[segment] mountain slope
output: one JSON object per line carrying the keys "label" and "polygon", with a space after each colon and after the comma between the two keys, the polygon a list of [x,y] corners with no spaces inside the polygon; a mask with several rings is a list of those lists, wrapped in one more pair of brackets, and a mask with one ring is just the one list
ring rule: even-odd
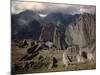
{"label": "mountain slope", "polygon": [[27,11],[24,11],[18,14],[12,15],[12,38],[31,38],[36,39],[37,38],[38,40],[40,33],[41,29],[41,25],[38,20],[40,20],[40,16],[34,12],[30,10],[25,10]]}
{"label": "mountain slope", "polygon": [[95,15],[91,14],[83,13],[85,14],[80,14],[80,15],[75,21],[70,24],[69,25],[66,29],[65,36],[66,36],[65,40],[68,45],[78,45],[80,47],[85,47],[91,44],[96,42],[96,20]]}

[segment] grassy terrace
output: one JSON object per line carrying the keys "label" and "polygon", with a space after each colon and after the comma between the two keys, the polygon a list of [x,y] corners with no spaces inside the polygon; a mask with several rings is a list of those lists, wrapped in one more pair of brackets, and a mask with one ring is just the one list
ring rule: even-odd
{"label": "grassy terrace", "polygon": [[[82,64],[70,65],[66,68],[63,63],[62,59],[62,55],[64,51],[59,50],[61,51],[55,50],[42,50],[41,52],[40,50],[39,55],[32,59],[34,61],[39,61],[37,60],[40,54],[45,58],[46,57],[50,58],[54,57],[58,60],[57,67],[49,69],[48,67],[43,67],[38,69],[34,69],[32,68],[27,71],[23,71],[21,70],[15,73],[40,73],[49,72],[53,72],[57,71],[55,72],[60,71],[69,71],[80,70],[84,70],[95,69],[96,68],[96,64],[94,63],[91,64],[89,63]],[[12,46],[12,63],[14,63],[18,62],[18,60],[26,54],[27,48],[19,48],[15,46]]]}

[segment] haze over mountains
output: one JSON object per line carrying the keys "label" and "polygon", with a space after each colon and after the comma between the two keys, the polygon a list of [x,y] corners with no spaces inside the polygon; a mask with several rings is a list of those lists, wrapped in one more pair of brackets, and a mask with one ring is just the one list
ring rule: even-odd
{"label": "haze over mountains", "polygon": [[86,46],[87,44],[92,43],[90,42],[96,39],[95,37],[96,33],[95,31],[96,27],[95,21],[96,23],[96,7],[94,6],[83,5],[79,5],[61,4],[51,3],[33,2],[20,2],[12,1],[12,39],[32,39],[36,41],[38,41],[37,40],[46,42],[49,41],[56,45],[57,49],[65,49],[70,45],[78,45],[80,47]]}
{"label": "haze over mountains", "polygon": [[[37,26],[37,25],[33,23],[33,24],[34,25],[29,25],[32,24],[32,22],[37,22],[40,27],[44,26],[46,24],[52,23],[57,24],[58,21],[60,25],[61,22],[61,25],[66,26],[72,21],[74,21],[74,20],[76,16],[74,15],[75,16],[68,14],[56,13],[52,13],[48,15],[45,17],[38,16],[40,15],[30,10],[26,10],[18,14],[12,14],[12,29],[15,30],[11,32],[14,32],[11,34],[15,36],[19,33],[21,33],[18,31],[25,31],[23,30],[27,31],[31,31],[30,27],[31,29],[32,27],[30,26],[33,26],[33,28]],[[27,30],[25,30],[26,27]],[[37,30],[38,31],[41,29]],[[24,37],[23,34],[22,36]]]}
{"label": "haze over mountains", "polygon": [[[81,45],[82,42],[82,45],[85,41],[86,40],[90,42],[90,41],[95,40],[95,14],[86,13],[78,14],[70,15],[72,14],[58,13],[60,12],[56,13],[51,13],[45,16],[46,17],[41,17],[40,15],[35,12],[34,12],[31,10],[26,10],[18,14],[12,14],[12,38],[15,39],[15,38],[22,39],[31,39],[35,40],[50,41],[57,45],[58,47],[58,49],[64,49],[68,46],[66,45],[78,44],[76,45]],[[88,28],[90,29],[87,29]],[[92,38],[94,39],[91,39]]]}

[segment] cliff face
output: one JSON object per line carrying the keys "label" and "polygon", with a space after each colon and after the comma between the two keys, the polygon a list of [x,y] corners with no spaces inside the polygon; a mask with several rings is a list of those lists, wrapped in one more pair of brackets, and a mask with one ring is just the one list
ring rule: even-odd
{"label": "cliff face", "polygon": [[[68,26],[66,29],[65,36],[65,40],[68,45],[68,46],[67,50],[63,53],[63,61],[67,68],[68,64],[70,64],[75,62],[78,63],[82,63],[89,62],[89,64],[95,62],[96,62],[96,20],[95,15],[91,14],[86,14],[86,13],[84,14],[80,14],[80,16],[76,18],[76,20],[70,24]],[[77,49],[75,48],[78,47]]]}
{"label": "cliff face", "polygon": [[55,25],[51,23],[51,24],[46,25],[42,26],[42,30],[40,36],[40,40],[47,41],[53,41],[53,37],[55,28]]}
{"label": "cliff face", "polygon": [[59,21],[56,23],[49,23],[42,26],[41,33],[39,39],[40,40],[45,41],[43,42],[50,41],[58,48],[56,49],[62,50],[67,49],[68,46],[76,45],[77,46],[80,48],[90,47],[89,48],[90,50],[90,48],[94,49],[96,46],[95,47],[96,41],[96,20],[95,15],[91,14],[83,13],[85,14],[81,14],[75,18],[76,19],[67,26],[67,27],[61,23],[59,23]]}
{"label": "cliff face", "polygon": [[95,15],[89,14],[88,14],[84,13],[86,14],[82,14],[77,18],[76,19],[76,20],[70,24],[69,25],[66,29],[65,36],[65,40],[68,45],[77,45],[81,48],[84,47],[89,46],[94,43],[95,43],[96,39],[96,20]]}
{"label": "cliff face", "polygon": [[[64,40],[64,33],[61,27],[53,23],[50,23],[42,27],[41,36],[40,34],[40,39],[38,40],[41,40],[45,42],[50,41],[56,46],[56,48],[60,50],[65,48],[66,44]],[[64,43],[65,43],[65,44],[64,45]]]}
{"label": "cliff face", "polygon": [[[96,37],[96,20],[95,15],[91,14],[83,13],[85,14],[72,15],[56,13],[51,14],[44,18],[41,18],[34,12],[27,10],[29,11],[25,11],[21,13],[14,15],[12,15],[12,37],[15,38],[22,38],[26,39],[26,38],[35,40],[38,41],[36,40],[41,40],[45,42],[47,41],[51,41],[57,48],[58,49],[62,50],[67,49],[68,46],[72,45],[76,45],[80,47],[80,48],[87,47],[87,46],[90,47],[95,45]],[[43,21],[40,19],[43,19],[44,22],[40,22]]]}

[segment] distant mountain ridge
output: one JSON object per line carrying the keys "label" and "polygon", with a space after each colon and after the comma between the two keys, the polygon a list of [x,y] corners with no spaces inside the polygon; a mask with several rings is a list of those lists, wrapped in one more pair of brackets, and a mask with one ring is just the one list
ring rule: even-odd
{"label": "distant mountain ridge", "polygon": [[[67,15],[60,13],[55,13],[49,14],[44,18],[42,18],[39,16],[40,15],[35,12],[31,10],[26,10],[18,14],[12,14],[12,35],[13,37],[17,36],[17,39],[19,35],[21,30],[21,33],[23,30],[24,32],[26,28],[27,30],[26,31],[30,30],[28,29],[30,25],[31,27],[30,23],[32,23],[32,21],[36,21],[40,23],[40,27],[44,25],[48,25],[50,23],[55,23],[56,25],[57,21],[60,21],[58,22],[62,24],[61,25],[65,26],[63,25],[67,26],[73,19],[74,21],[74,16],[66,14]],[[35,26],[34,23],[33,25]],[[22,36],[24,37],[23,34]],[[31,39],[31,36],[30,37]]]}
{"label": "distant mountain ridge", "polygon": [[78,45],[80,47],[84,47],[88,45],[89,44],[94,41],[95,43],[96,37],[96,21],[95,14],[90,14],[86,13],[73,15],[68,14],[56,13],[52,13],[47,15],[46,17],[42,18],[36,13],[30,10],[25,10],[27,11],[24,11],[16,15],[12,15],[12,36],[13,40],[15,38],[24,38],[24,39],[26,38],[35,40],[50,41],[54,43],[56,45],[57,49],[65,49],[68,47],[66,46],[74,45]]}

